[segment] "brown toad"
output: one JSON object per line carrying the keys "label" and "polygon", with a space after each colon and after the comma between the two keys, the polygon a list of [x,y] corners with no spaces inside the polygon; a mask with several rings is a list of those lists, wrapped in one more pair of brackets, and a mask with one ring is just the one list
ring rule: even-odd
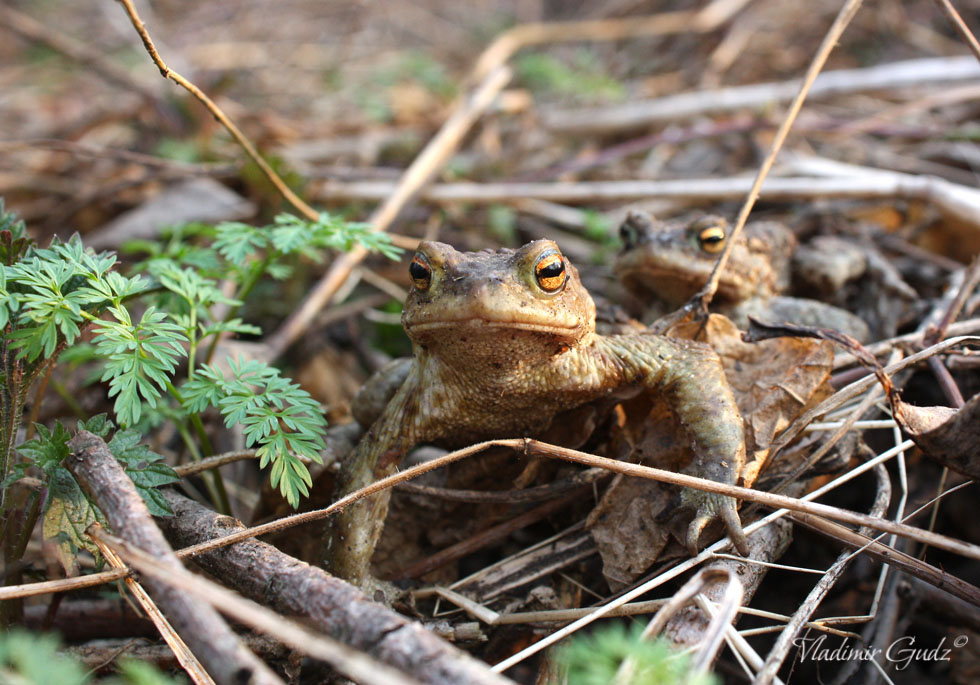
{"label": "brown toad", "polygon": [[[414,286],[401,319],[414,348],[414,358],[391,368],[388,376],[403,379],[381,414],[341,469],[336,493],[342,496],[393,472],[402,456],[416,444],[428,442],[455,448],[487,439],[539,436],[559,413],[605,398],[623,398],[645,392],[664,394],[691,439],[693,456],[686,471],[721,482],[735,483],[744,460],[744,428],[717,354],[704,344],[641,332],[611,336],[599,336],[595,330],[595,304],[574,269],[551,240],[538,240],[517,249],[463,253],[443,243],[422,241],[409,267]],[[328,562],[336,574],[358,583],[368,578],[368,563],[386,518],[388,491],[348,507],[334,523]],[[698,512],[688,531],[688,546],[696,547],[701,530],[711,519],[721,519],[739,550],[747,548],[733,499],[690,490],[682,495]],[[372,385],[384,387],[384,379]]]}
{"label": "brown toad", "polygon": [[[749,316],[768,322],[782,322],[838,329],[863,342],[871,337],[867,324],[856,316],[842,309],[814,300],[782,296],[789,286],[789,267],[796,241],[791,231],[776,221],[748,223],[739,238],[721,277],[712,310],[726,315],[741,328],[747,327]],[[617,276],[626,288],[646,304],[659,299],[671,307],[682,305],[697,293],[706,282],[728,237],[728,224],[722,217],[707,215],[688,220],[660,222],[643,213],[631,213],[619,229],[625,246],[616,261]]]}

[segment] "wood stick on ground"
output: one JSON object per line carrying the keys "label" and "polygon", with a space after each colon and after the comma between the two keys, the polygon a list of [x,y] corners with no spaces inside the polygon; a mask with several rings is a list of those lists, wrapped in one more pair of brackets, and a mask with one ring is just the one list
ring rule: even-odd
{"label": "wood stick on ground", "polygon": [[[799,79],[684,93],[608,106],[565,110],[553,109],[542,112],[542,122],[552,133],[581,135],[608,132],[626,132],[673,120],[687,120],[742,109],[761,109],[774,103],[790,101],[799,89]],[[810,98],[825,98],[844,94],[963,81],[975,81],[980,74],[976,60],[970,57],[940,57],[902,61],[865,68],[828,71],[819,76],[811,89]]]}
{"label": "wood stick on ground", "polygon": [[183,568],[173,568],[128,542],[106,533],[100,528],[89,529],[92,536],[111,548],[143,575],[168,584],[195,597],[206,605],[215,607],[247,626],[277,638],[297,651],[328,663],[345,676],[365,685],[418,685],[417,681],[388,666],[381,663],[334,640],[321,635],[250,600],[241,597],[232,591]]}
{"label": "wood stick on ground", "polygon": [[[172,569],[184,569],[153,520],[135,487],[102,439],[87,431],[81,431],[68,443],[74,453],[67,459],[67,465],[83,489],[101,509],[112,527],[119,535],[157,558]],[[163,582],[147,577],[142,583],[172,624],[217,683],[231,685],[247,682],[257,684],[282,685],[282,681],[262,662],[246,649],[217,612]]]}
{"label": "wood stick on ground", "polygon": [[[328,634],[336,637],[384,662],[403,670],[419,680],[430,683],[464,683],[501,685],[509,681],[489,671],[486,666],[435,636],[420,625],[372,601],[351,585],[292,557],[263,542],[249,540],[195,557],[198,564],[214,575],[224,579],[239,592],[284,614],[303,617]],[[176,516],[160,520],[160,525],[175,545],[185,546],[199,543],[243,529],[239,522],[222,516],[172,491],[163,492]]]}
{"label": "wood stick on ground", "polygon": [[[190,650],[173,628],[142,586],[131,577],[123,579],[127,588],[152,621],[159,632],[176,657],[180,665],[196,685],[214,685],[214,681],[194,654]],[[113,550],[102,542],[97,535],[93,535],[93,540],[110,566],[114,568],[125,568],[125,564]],[[95,527],[102,528],[96,522]]]}
{"label": "wood stick on ground", "polygon": [[[440,204],[457,203],[494,204],[529,199],[580,204],[660,198],[682,199],[698,201],[737,200],[743,198],[752,185],[751,179],[743,177],[673,180],[636,180],[539,183],[476,183],[468,182],[436,184],[421,193],[422,199]],[[816,170],[817,161],[813,161],[813,175],[767,177],[760,191],[760,198],[769,201],[794,201],[820,199],[877,198],[900,198],[928,202],[944,213],[968,224],[980,227],[980,191],[936,177],[868,169],[867,173],[857,174],[852,166],[850,172],[829,176]],[[377,200],[386,197],[393,189],[393,183],[381,181],[339,182],[330,181],[323,185],[322,192],[336,199]],[[792,162],[803,175],[803,159]]]}
{"label": "wood stick on ground", "polygon": [[188,91],[205,106],[208,110],[229,132],[282,195],[301,213],[309,220],[317,220],[319,216],[317,212],[291,190],[258,152],[252,143],[211,99],[195,85],[176,72],[167,67],[157,51],[131,0],[117,0],[123,5],[132,24],[138,33],[147,52],[163,77],[173,81]]}

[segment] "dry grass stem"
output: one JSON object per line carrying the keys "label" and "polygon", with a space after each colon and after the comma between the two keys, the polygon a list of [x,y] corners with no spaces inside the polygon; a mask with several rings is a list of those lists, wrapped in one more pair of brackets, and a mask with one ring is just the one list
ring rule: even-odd
{"label": "dry grass stem", "polygon": [[255,630],[273,637],[302,653],[327,662],[339,672],[359,682],[370,683],[395,683],[409,685],[419,682],[402,673],[321,633],[317,633],[293,621],[285,619],[278,614],[219,585],[184,569],[177,569],[160,563],[153,557],[132,544],[96,529],[91,535],[113,549],[124,560],[143,574],[164,582],[212,606],[216,609]]}
{"label": "dry grass stem", "polygon": [[825,36],[812,60],[797,94],[783,118],[767,153],[748,192],[723,249],[716,262],[708,281],[694,299],[700,301],[701,308],[705,312],[717,289],[720,278],[739,236],[758,197],[763,183],[773,165],[813,83],[842,34],[861,5],[861,0],[847,0]]}
{"label": "dry grass stem", "polygon": [[[214,685],[214,681],[170,624],[166,618],[140,584],[130,577],[125,577],[124,582],[127,588],[147,614],[168,646],[170,647],[181,666],[196,685]],[[96,522],[90,530],[91,537],[110,566],[116,569],[129,571],[114,550],[108,546],[96,531],[102,531],[101,527]]]}
{"label": "dry grass stem", "polygon": [[184,88],[206,107],[211,114],[224,126],[286,200],[309,220],[317,220],[319,216],[317,212],[291,190],[273,169],[268,164],[250,141],[215,103],[195,85],[176,72],[167,67],[157,51],[131,0],[118,0],[123,6],[132,24],[138,33],[147,52],[163,77],[171,80]]}
{"label": "dry grass stem", "polygon": [[963,41],[969,48],[977,60],[980,60],[980,44],[961,16],[955,8],[950,0],[935,0],[936,4],[943,9],[953,24]]}
{"label": "dry grass stem", "polygon": [[[543,123],[554,133],[585,135],[589,133],[618,132],[640,128],[667,121],[714,115],[736,110],[765,108],[775,102],[788,102],[798,93],[802,80],[765,83],[686,93],[602,107],[546,111],[542,113]],[[975,81],[980,74],[980,68],[972,57],[940,57],[909,60],[863,68],[829,71],[820,75],[811,87],[809,98],[826,98],[846,94],[961,81]]]}

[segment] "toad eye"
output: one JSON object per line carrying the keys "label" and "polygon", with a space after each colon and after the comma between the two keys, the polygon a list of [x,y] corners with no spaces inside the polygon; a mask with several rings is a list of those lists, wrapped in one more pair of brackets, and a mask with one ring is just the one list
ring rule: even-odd
{"label": "toad eye", "polygon": [[408,269],[415,288],[420,291],[424,291],[429,288],[431,281],[431,267],[426,257],[421,253],[416,253],[413,258]]}
{"label": "toad eye", "polygon": [[565,265],[562,255],[556,251],[548,251],[540,257],[535,265],[534,270],[535,276],[540,287],[547,292],[552,293],[559,291],[565,284],[567,277]]}
{"label": "toad eye", "polygon": [[726,239],[726,235],[724,227],[717,225],[713,225],[703,229],[698,233],[697,238],[699,247],[706,252],[711,254],[715,254],[721,251],[724,247]]}

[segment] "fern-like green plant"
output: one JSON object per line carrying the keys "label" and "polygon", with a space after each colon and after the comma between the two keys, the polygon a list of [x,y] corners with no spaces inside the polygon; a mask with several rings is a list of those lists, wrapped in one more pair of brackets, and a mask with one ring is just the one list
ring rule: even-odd
{"label": "fern-like green plant", "polygon": [[718,685],[718,679],[710,673],[696,674],[691,672],[689,656],[680,653],[665,639],[648,640],[641,637],[643,626],[637,625],[628,630],[622,623],[614,623],[596,629],[592,634],[574,638],[567,646],[559,650],[559,662],[566,671],[568,685],[606,685],[614,680],[621,665],[629,657],[633,665],[630,678],[624,685],[660,685],[668,683],[682,683],[686,685]]}
{"label": "fern-like green plant", "polygon": [[[239,223],[182,227],[163,240],[136,245],[148,256],[128,274],[119,271],[115,254],[88,250],[77,236],[40,248],[28,238],[23,223],[4,210],[0,199],[0,528],[5,562],[9,565],[21,557],[36,520],[43,516],[45,537],[56,539],[63,564],[69,568],[78,549],[90,547],[83,534],[86,527],[100,517],[63,465],[70,433],[60,424],[33,427],[37,436],[15,447],[29,390],[41,376],[50,376],[62,353],[69,349],[74,364],[88,361],[101,366],[99,378],[113,401],[114,422],[103,416],[90,419],[82,426],[107,438],[115,423],[120,426],[108,444],[156,515],[168,514],[166,504],[155,488],[177,477],[140,443],[142,431],[166,419],[175,423],[191,458],[208,456],[212,449],[200,415],[212,406],[221,412],[227,426],[241,425],[248,445],[256,447],[262,468],[269,467],[272,483],[294,507],[312,484],[305,460],[318,461],[326,423],[316,401],[266,363],[227,358],[222,366],[211,363],[221,336],[261,332],[236,316],[242,304],[262,277],[286,278],[297,256],[320,259],[325,248],[348,250],[358,245],[394,258],[399,252],[384,235],[372,232],[366,224],[347,222],[324,212],[313,222],[282,213],[264,229]],[[228,511],[223,488],[217,473],[205,480],[218,508]],[[41,488],[19,488],[16,483],[28,476],[40,476]],[[219,280],[237,285],[235,295],[228,298],[218,285]],[[6,582],[19,583],[19,575],[10,573]],[[186,378],[176,378],[186,368]]]}
{"label": "fern-like green plant", "polygon": [[[58,651],[60,641],[55,635],[30,633],[19,628],[0,635],[0,683],[7,685],[83,685],[94,682],[94,676],[86,671],[80,664]],[[178,685],[187,681],[183,678],[175,679],[167,676],[153,665],[131,659],[122,659],[119,663],[119,674],[99,681],[105,685]]]}

